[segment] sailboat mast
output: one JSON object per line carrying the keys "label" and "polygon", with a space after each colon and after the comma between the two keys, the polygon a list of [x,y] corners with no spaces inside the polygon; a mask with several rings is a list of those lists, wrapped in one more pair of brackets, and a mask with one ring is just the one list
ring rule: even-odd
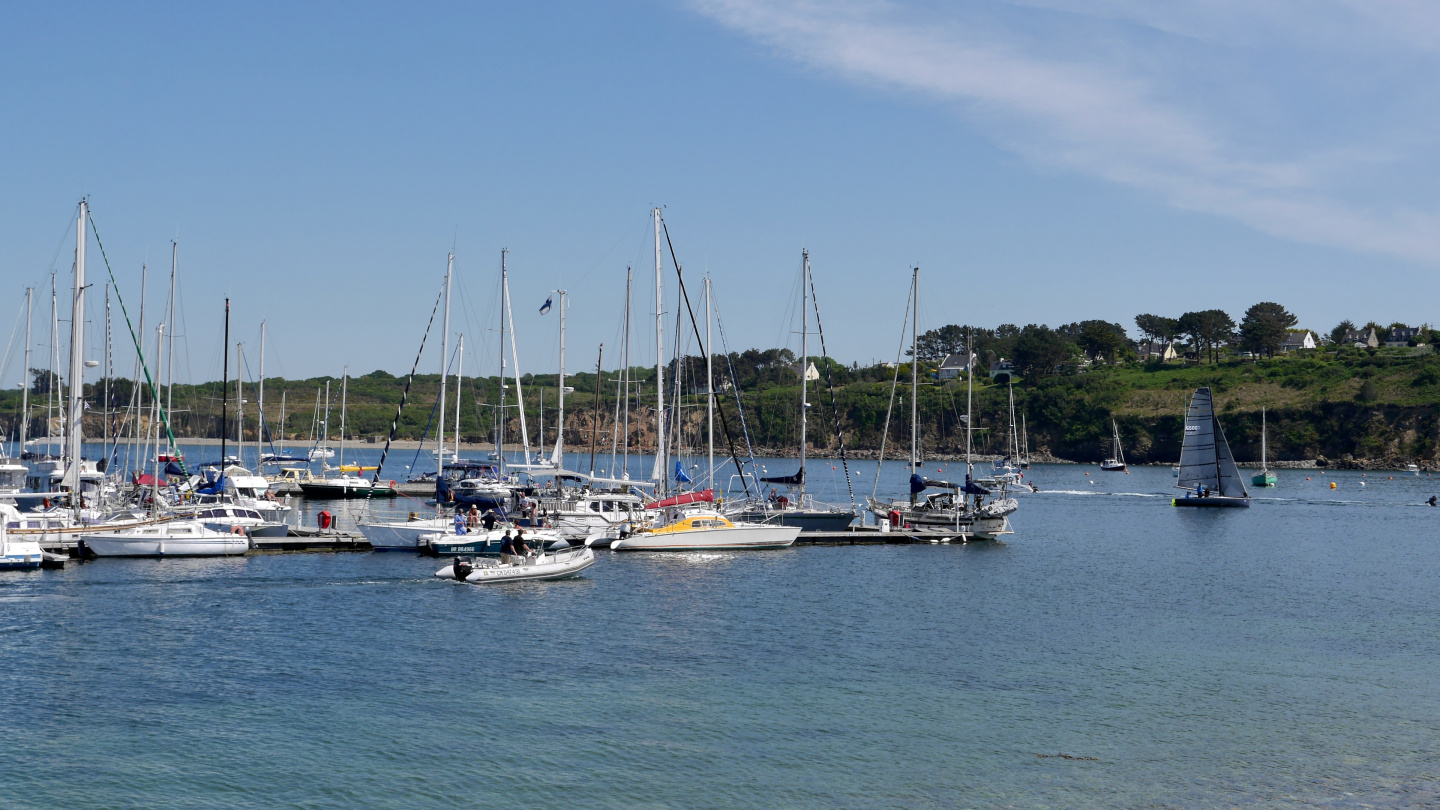
{"label": "sailboat mast", "polygon": [[802,250],[802,303],[801,312],[802,318],[800,367],[801,387],[800,452],[800,463],[797,505],[803,501],[805,486],[805,471],[807,456],[808,399],[808,317],[809,295],[809,261],[808,250]]}
{"label": "sailboat mast", "polygon": [[348,364],[346,364],[342,373],[342,414],[339,438],[339,447],[338,466],[343,468],[344,464],[345,432],[346,426],[348,383]]}
{"label": "sailboat mast", "polygon": [[[919,268],[915,266],[912,277],[912,303],[913,307],[911,323],[912,329],[912,395],[910,468],[912,477],[917,474],[918,460],[918,368],[919,361],[918,352],[918,282]],[[912,492],[911,501],[915,501],[915,496]]]}
{"label": "sailboat mast", "polygon": [[167,385],[167,391],[166,414],[173,414],[174,354],[175,332],[175,288],[178,265],[178,241],[172,241],[172,271],[170,277],[170,287],[167,308],[166,322],[170,325],[169,333],[168,356],[165,362],[165,373]]}
{"label": "sailboat mast", "polygon": [[440,354],[440,387],[438,409],[440,416],[437,432],[437,463],[436,472],[437,480],[443,476],[445,443],[443,435],[444,431],[444,417],[446,413],[446,390],[448,386],[447,370],[448,358],[448,344],[450,313],[450,296],[454,254],[450,252],[447,258],[447,267],[445,279],[445,300],[442,327],[442,350]]}
{"label": "sailboat mast", "polygon": [[455,408],[455,419],[453,435],[454,441],[454,454],[452,458],[458,463],[460,444],[461,388],[463,369],[463,334],[458,336]]}
{"label": "sailboat mast", "polygon": [[86,270],[86,250],[88,202],[82,198],[79,205],[71,321],[69,383],[69,410],[67,430],[68,448],[68,466],[63,481],[70,486],[72,505],[78,510],[83,504],[80,480],[80,466],[82,455],[83,379]]}
{"label": "sailboat mast", "polygon": [[259,380],[257,396],[257,414],[256,473],[260,473],[260,459],[263,453],[262,445],[263,445],[266,422],[264,410],[264,367],[265,355],[266,323],[262,319],[260,334]]}
{"label": "sailboat mast", "polygon": [[500,375],[499,382],[500,386],[499,403],[497,411],[497,426],[496,451],[499,458],[500,472],[503,477],[505,469],[504,437],[506,418],[505,410],[506,394],[506,367],[505,344],[506,328],[505,307],[507,302],[503,292],[507,287],[507,249],[502,249],[502,297],[501,301],[499,349],[500,353]]}
{"label": "sailboat mast", "polygon": [[518,349],[513,321],[513,309],[511,305],[508,284],[508,268],[504,268],[502,260],[502,310],[506,324],[509,328],[511,357],[514,367],[514,377],[516,384],[516,401],[520,424],[520,432],[525,463],[530,464],[531,456],[523,397],[523,390],[518,359]]}
{"label": "sailboat mast", "polygon": [[[243,454],[243,417],[245,401],[243,395],[243,343],[237,342],[236,347],[237,363],[236,390],[237,412],[237,431],[236,435],[237,449],[237,457]],[[243,466],[243,457],[239,461]]]}
{"label": "sailboat mast", "polygon": [[1266,420],[1266,412],[1262,406],[1262,471],[1267,470],[1267,443]]}
{"label": "sailboat mast", "polygon": [[966,362],[967,372],[967,401],[966,424],[966,455],[967,475],[972,471],[972,434],[973,412],[973,363],[975,356],[972,347],[973,336],[971,330],[967,328],[965,349],[967,354]]}
{"label": "sailboat mast", "polygon": [[[559,295],[559,342],[558,359],[559,363],[557,436],[553,460],[557,468],[563,468],[563,436],[565,423],[564,418],[565,388],[565,331],[566,291],[562,289],[553,291]],[[540,447],[543,453],[543,435]],[[593,456],[591,473],[593,474]]]}
{"label": "sailboat mast", "polygon": [[[601,343],[598,352],[596,372],[596,381],[594,403],[594,413],[592,427],[592,436],[589,474],[593,478],[595,471],[595,460],[597,448],[601,411],[601,377],[603,365],[603,343]],[[559,430],[563,431],[563,421]]]}
{"label": "sailboat mast", "polygon": [[105,459],[109,459],[110,423],[109,414],[111,381],[110,366],[111,354],[110,331],[110,285],[107,281],[105,288],[105,332],[103,377],[104,383],[102,406],[102,449]]}
{"label": "sailboat mast", "polygon": [[222,358],[222,407],[219,434],[221,439],[219,474],[219,490],[223,492],[223,479],[225,467],[226,443],[226,433],[228,425],[228,373],[230,300],[227,296],[225,304]]}
{"label": "sailboat mast", "polygon": [[624,438],[623,463],[624,477],[628,477],[628,469],[629,431],[628,427],[630,387],[630,339],[632,303],[632,293],[633,273],[631,268],[627,266],[627,278],[626,291],[623,358],[624,365],[623,378],[623,396],[624,400],[623,411],[623,434]]}
{"label": "sailboat mast", "polygon": [[28,402],[31,382],[30,377],[32,342],[31,334],[33,309],[32,304],[33,288],[26,287],[26,329],[24,369],[22,375],[22,401],[20,433],[20,452],[22,456],[25,452],[25,446],[28,436],[29,411]]}
{"label": "sailboat mast", "polygon": [[668,474],[666,470],[666,442],[663,362],[663,311],[660,227],[660,210],[658,207],[652,210],[654,225],[655,280],[656,322],[656,419],[655,476],[659,494],[663,496],[668,492]]}
{"label": "sailboat mast", "polygon": [[[706,356],[707,384],[706,388],[707,398],[708,447],[709,482],[712,489],[716,485],[714,474],[714,409],[715,401],[713,367],[713,352],[711,328],[712,312],[711,279],[707,274],[704,281],[706,316]],[[803,440],[802,442],[802,470],[803,468]]]}

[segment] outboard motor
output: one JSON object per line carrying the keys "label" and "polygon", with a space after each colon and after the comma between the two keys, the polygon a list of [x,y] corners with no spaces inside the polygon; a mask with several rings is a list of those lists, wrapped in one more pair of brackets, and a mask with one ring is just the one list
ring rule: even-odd
{"label": "outboard motor", "polygon": [[473,571],[473,567],[469,558],[457,556],[454,561],[452,570],[457,581],[464,582]]}

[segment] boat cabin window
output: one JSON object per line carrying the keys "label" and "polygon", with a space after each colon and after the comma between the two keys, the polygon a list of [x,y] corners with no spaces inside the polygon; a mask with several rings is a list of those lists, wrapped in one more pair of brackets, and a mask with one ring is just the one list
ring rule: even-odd
{"label": "boat cabin window", "polygon": [[596,501],[592,501],[590,505],[591,511],[596,512],[600,512],[602,507],[600,502]]}

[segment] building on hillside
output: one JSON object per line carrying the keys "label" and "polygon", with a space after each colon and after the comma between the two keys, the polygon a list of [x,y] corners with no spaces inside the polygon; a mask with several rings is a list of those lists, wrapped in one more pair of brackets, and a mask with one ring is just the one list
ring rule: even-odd
{"label": "building on hillside", "polygon": [[1281,346],[1281,351],[1286,353],[1306,349],[1312,349],[1316,348],[1316,342],[1314,334],[1307,330],[1289,332]]}
{"label": "building on hillside", "polygon": [[938,380],[948,380],[957,378],[970,372],[970,366],[966,354],[953,353],[947,355],[940,365],[937,375]]}
{"label": "building on hillside", "polygon": [[1001,358],[989,366],[989,375],[992,380],[997,379],[1000,375],[1005,375],[1012,381],[1019,379],[1019,375],[1014,371],[1014,365],[1012,361]]}
{"label": "building on hillside", "polygon": [[[816,381],[820,379],[820,375],[817,368],[813,362],[805,362],[803,374],[806,381]],[[792,366],[792,370],[799,376],[802,372],[802,364],[798,362]]]}
{"label": "building on hillside", "polygon": [[1158,360],[1162,363],[1177,359],[1180,355],[1175,351],[1173,342],[1152,341],[1140,344],[1139,355],[1142,362],[1148,362],[1152,360]]}
{"label": "building on hillside", "polygon": [[1409,346],[1412,339],[1418,340],[1420,332],[1420,327],[1394,327],[1389,330],[1385,343],[1386,347],[1404,347]]}
{"label": "building on hillside", "polygon": [[1375,328],[1347,329],[1341,344],[1361,348],[1378,348],[1381,342]]}

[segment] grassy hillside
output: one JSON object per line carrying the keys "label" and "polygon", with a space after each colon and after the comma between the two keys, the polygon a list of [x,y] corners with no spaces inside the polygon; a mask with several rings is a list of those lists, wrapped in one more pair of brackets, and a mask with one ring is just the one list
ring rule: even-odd
{"label": "grassy hillside", "polygon": [[[1180,448],[1182,406],[1198,386],[1212,387],[1225,431],[1239,459],[1259,458],[1261,408],[1268,410],[1271,458],[1282,460],[1357,458],[1379,461],[1434,460],[1440,439],[1440,355],[1416,349],[1347,350],[1189,366],[1126,364],[1019,382],[1013,387],[1017,411],[1025,415],[1032,449],[1075,461],[1098,461],[1107,449],[1112,416],[1119,423],[1128,459],[1134,462],[1173,462]],[[744,426],[754,447],[792,453],[799,444],[799,385],[793,374],[751,380],[741,395]],[[848,449],[872,452],[879,448],[891,401],[890,372],[844,374],[833,396]],[[965,382],[922,384],[918,400],[923,447],[926,454],[956,454],[965,451]],[[349,380],[346,436],[384,439],[406,382],[382,371]],[[273,379],[266,382],[266,416],[278,434],[281,392],[287,392],[286,432],[292,443],[310,438],[317,390],[323,390],[327,378],[292,381]],[[176,388],[173,421],[178,435],[217,437],[219,432],[220,386],[214,383]],[[1008,421],[1007,386],[976,379],[974,444],[978,453],[1003,452]],[[492,379],[467,379],[461,398],[461,435],[481,442],[492,436],[499,383]],[[587,447],[597,423],[594,373],[567,376],[567,444]],[[439,388],[436,374],[416,377],[398,433],[401,438],[420,438],[431,416]],[[822,382],[810,392],[809,440],[816,452],[837,452],[832,394]],[[543,393],[548,442],[553,442],[557,396],[555,375],[535,375],[524,382],[528,429],[535,442]],[[631,419],[631,447],[642,451],[654,446],[652,370],[634,370],[640,388]],[[902,385],[893,399],[887,456],[898,457],[908,448],[910,424],[908,369],[902,368]],[[696,448],[703,440],[704,395],[684,395],[684,445]],[[615,409],[615,372],[605,373],[597,417],[601,445],[608,446]],[[18,423],[19,391],[0,394],[0,422],[13,437]],[[727,393],[722,398],[723,416],[738,444],[743,442],[741,412]],[[90,385],[87,434],[100,431],[100,394]],[[44,394],[32,395],[31,436],[43,432]],[[331,434],[339,433],[339,380],[331,379]],[[245,386],[247,438],[254,440],[255,390]],[[519,416],[512,407],[507,413],[509,436],[518,440]],[[453,430],[455,393],[451,387],[445,418],[448,434]],[[129,401],[129,382],[116,381],[114,401]]]}

